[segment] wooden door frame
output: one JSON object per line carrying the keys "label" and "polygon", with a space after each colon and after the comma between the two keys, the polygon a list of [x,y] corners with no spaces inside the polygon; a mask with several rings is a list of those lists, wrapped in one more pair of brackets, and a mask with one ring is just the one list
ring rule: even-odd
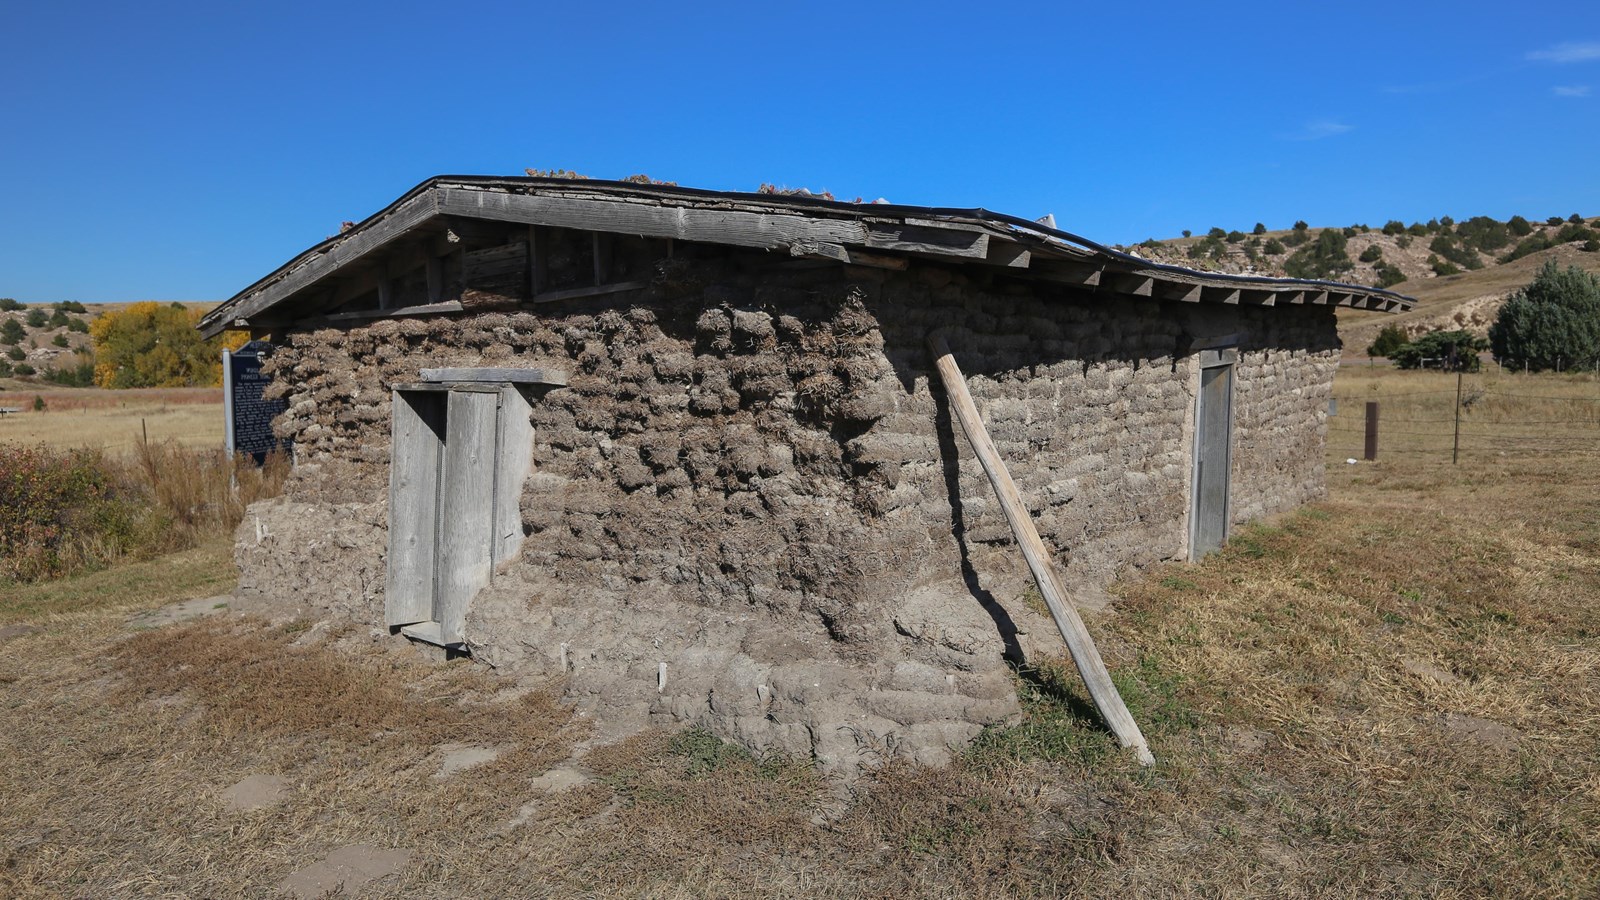
{"label": "wooden door frame", "polygon": [[1231,529],[1232,445],[1234,426],[1239,354],[1236,346],[1224,346],[1198,350],[1195,374],[1195,401],[1193,409],[1194,424],[1191,440],[1191,461],[1187,532],[1188,554],[1189,561],[1196,561],[1204,555],[1198,551],[1198,529],[1200,521],[1200,469],[1202,445],[1204,390],[1204,373],[1206,369],[1228,368],[1226,432],[1223,441],[1225,484],[1222,508],[1222,543],[1226,542]]}

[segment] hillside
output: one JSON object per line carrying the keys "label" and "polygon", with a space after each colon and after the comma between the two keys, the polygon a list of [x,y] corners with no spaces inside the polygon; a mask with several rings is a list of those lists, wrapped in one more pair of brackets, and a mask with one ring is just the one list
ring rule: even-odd
{"label": "hillside", "polygon": [[91,351],[88,324],[105,308],[98,306],[66,303],[46,305],[27,305],[17,309],[0,310],[0,377],[74,368]]}
{"label": "hillside", "polygon": [[[128,312],[134,305],[120,303],[86,304],[71,301],[24,304],[9,298],[0,298],[0,391],[34,390],[47,383],[57,387],[88,387],[94,375],[96,358],[90,324],[108,313]],[[216,304],[208,302],[152,301],[143,304],[164,309],[171,306],[204,312]],[[184,340],[163,342],[159,336],[152,335],[155,343],[171,349],[186,344]],[[159,381],[164,386],[176,386],[169,381]],[[193,337],[195,342],[201,341],[197,332]],[[134,365],[131,359],[123,362]]]}
{"label": "hillside", "polygon": [[1563,267],[1574,265],[1600,275],[1600,253],[1585,252],[1572,245],[1564,245],[1507,263],[1457,275],[1411,280],[1396,285],[1390,289],[1417,299],[1417,306],[1409,312],[1393,315],[1363,310],[1339,309],[1339,331],[1347,352],[1364,355],[1365,349],[1386,325],[1398,325],[1412,338],[1431,331],[1462,329],[1485,335],[1507,295],[1531,282],[1537,270],[1549,259]]}
{"label": "hillside", "polygon": [[1381,227],[1305,228],[1254,233],[1213,229],[1205,236],[1146,241],[1123,250],[1159,262],[1228,273],[1306,277],[1385,287],[1418,300],[1415,310],[1399,315],[1340,309],[1340,332],[1348,352],[1361,354],[1383,326],[1397,323],[1412,337],[1433,330],[1462,328],[1485,334],[1505,296],[1528,283],[1547,259],[1600,273],[1600,221],[1575,216],[1533,222],[1517,217],[1503,223],[1480,216],[1458,224],[1447,218],[1407,226],[1395,221]]}

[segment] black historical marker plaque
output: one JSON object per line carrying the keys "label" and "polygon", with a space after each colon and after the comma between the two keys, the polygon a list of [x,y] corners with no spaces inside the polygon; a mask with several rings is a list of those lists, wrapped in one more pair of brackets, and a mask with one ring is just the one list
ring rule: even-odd
{"label": "black historical marker plaque", "polygon": [[263,360],[272,352],[272,346],[266,342],[251,341],[236,351],[223,351],[224,393],[227,449],[232,453],[248,454],[260,465],[273,449],[289,450],[289,442],[273,436],[271,426],[272,420],[287,408],[287,401],[282,399],[269,400],[263,398],[263,391],[272,379],[261,370]]}

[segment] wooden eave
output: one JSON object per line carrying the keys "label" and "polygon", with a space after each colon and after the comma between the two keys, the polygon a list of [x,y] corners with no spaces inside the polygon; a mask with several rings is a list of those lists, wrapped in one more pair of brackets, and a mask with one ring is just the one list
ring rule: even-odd
{"label": "wooden eave", "polygon": [[[960,210],[881,204],[851,204],[785,195],[727,193],[633,183],[530,178],[442,176],[430,179],[348,231],[313,247],[203,316],[199,326],[208,337],[229,328],[258,326],[286,302],[317,298],[330,309],[359,291],[385,290],[398,265],[425,265],[450,223],[478,221],[717,244],[779,252],[789,256],[887,268],[905,268],[910,259],[930,259],[958,265],[984,266],[1014,277],[1059,284],[1114,297],[1263,306],[1327,304],[1386,311],[1411,309],[1412,299],[1374,288],[1323,282],[1224,275],[1157,264],[1036,223],[983,210]],[[460,311],[462,306],[445,302],[376,311],[381,316]],[[643,287],[634,283],[574,293],[589,294]],[[347,317],[371,317],[365,312],[342,314]]]}

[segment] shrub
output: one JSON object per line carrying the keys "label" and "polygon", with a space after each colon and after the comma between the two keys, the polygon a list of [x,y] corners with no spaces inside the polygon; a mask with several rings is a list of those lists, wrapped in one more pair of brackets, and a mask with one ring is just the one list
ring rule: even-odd
{"label": "shrub", "polygon": [[97,453],[85,450],[68,453],[0,445],[0,580],[30,580],[64,573],[100,549],[118,552],[139,529],[138,505],[127,502]]}
{"label": "shrub", "polygon": [[1406,334],[1399,326],[1389,325],[1384,327],[1375,340],[1366,349],[1367,355],[1371,357],[1389,357],[1409,342]]}
{"label": "shrub", "polygon": [[1192,231],[1188,229],[1184,229],[1181,233],[1183,238],[1188,238],[1192,236]]}
{"label": "shrub", "polygon": [[1400,250],[1408,249],[1412,243],[1412,237],[1408,235],[1401,235],[1396,238],[1396,245]]}
{"label": "shrub", "polygon": [[1356,236],[1359,232],[1357,228],[1353,226],[1346,226],[1340,232],[1347,238]]}
{"label": "shrub", "polygon": [[1465,221],[1456,228],[1456,234],[1464,246],[1487,252],[1493,252],[1507,246],[1511,239],[1511,233],[1507,225],[1485,216],[1476,216]]}
{"label": "shrub", "polygon": [[1553,241],[1558,244],[1580,242],[1596,238],[1596,233],[1582,224],[1569,224],[1562,227]]}
{"label": "shrub", "polygon": [[1219,236],[1209,235],[1189,247],[1188,254],[1189,258],[1197,260],[1207,258],[1214,260],[1220,260],[1226,253],[1226,245]]}
{"label": "shrub", "polygon": [[80,352],[77,363],[63,368],[59,367],[43,373],[42,377],[49,382],[71,387],[94,387],[94,365],[91,355]]}
{"label": "shrub", "polygon": [[13,373],[11,361],[0,358],[0,378],[10,377]]}
{"label": "shrub", "polygon": [[1514,215],[1507,221],[1506,226],[1511,235],[1515,237],[1522,237],[1526,236],[1532,232],[1533,228],[1531,224],[1525,217],[1518,215]]}
{"label": "shrub", "polygon": [[1575,266],[1562,270],[1549,260],[1530,284],[1509,297],[1488,332],[1495,357],[1503,362],[1540,371],[1558,366],[1588,368],[1600,361],[1600,278]]}
{"label": "shrub", "polygon": [[1488,341],[1467,331],[1457,330],[1432,332],[1409,342],[1395,350],[1390,357],[1400,369],[1416,369],[1434,363],[1448,371],[1476,372],[1481,368],[1481,362],[1477,353],[1489,347]]}
{"label": "shrub", "polygon": [[62,301],[52,305],[57,309],[69,313],[75,313],[82,314],[87,312],[86,308],[81,302],[75,301]]}
{"label": "shrub", "polygon": [[276,494],[288,469],[282,454],[269,457],[266,467],[257,467],[242,457],[231,461],[220,451],[191,450],[170,444],[139,444],[133,463],[119,463],[90,450],[67,452],[0,444],[0,582],[46,578],[101,566],[125,555],[144,556],[191,546],[208,535],[232,532],[249,503]]}
{"label": "shrub", "polygon": [[1211,227],[1207,233],[1207,237],[1212,238],[1224,238],[1227,233],[1225,230],[1219,227]]}
{"label": "shrub", "polygon": [[1418,222],[1412,224],[1407,230],[1408,234],[1414,237],[1424,236],[1429,233],[1429,229],[1422,223]]}
{"label": "shrub", "polygon": [[1252,232],[1253,235],[1263,235],[1268,231],[1264,223],[1259,222],[1254,225]]}
{"label": "shrub", "polygon": [[1310,228],[1307,222],[1303,220],[1298,220],[1292,225],[1292,230],[1300,232],[1305,232]]}
{"label": "shrub", "polygon": [[50,316],[48,322],[49,326],[53,328],[65,327],[70,319],[65,312],[58,308],[53,311]]}
{"label": "shrub", "polygon": [[1427,263],[1436,275],[1441,277],[1460,274],[1462,273],[1462,269],[1450,262],[1442,260],[1437,255],[1429,255]]}
{"label": "shrub", "polygon": [[42,328],[46,326],[49,320],[49,316],[43,309],[33,308],[28,311],[26,315],[26,323],[31,328]]}
{"label": "shrub", "polygon": [[1359,261],[1365,263],[1373,263],[1383,259],[1382,249],[1378,245],[1374,244],[1368,246],[1358,257]]}
{"label": "shrub", "polygon": [[1552,216],[1547,219],[1545,224],[1551,226],[1560,226],[1565,220],[1559,216]]}
{"label": "shrub", "polygon": [[1585,252],[1595,252],[1600,251],[1600,240],[1590,239],[1583,244],[1580,249]]}
{"label": "shrub", "polygon": [[67,322],[67,328],[69,332],[83,333],[87,334],[89,331],[88,323],[83,319],[76,317],[70,317]]}
{"label": "shrub", "polygon": [[1481,268],[1482,264],[1477,255],[1473,252],[1460,244],[1451,236],[1441,233],[1433,239],[1429,246],[1430,251],[1458,266],[1469,270]]}
{"label": "shrub", "polygon": [[1241,231],[1235,230],[1227,233],[1225,240],[1229,243],[1236,244],[1244,240],[1245,236]]}
{"label": "shrub", "polygon": [[1264,253],[1271,255],[1280,255],[1288,251],[1283,243],[1276,238],[1269,238],[1263,245],[1262,249]]}
{"label": "shrub", "polygon": [[1500,257],[1498,261],[1503,264],[1508,263],[1520,258],[1549,249],[1555,244],[1547,235],[1542,233],[1532,235],[1519,242],[1510,252]]}
{"label": "shrub", "polygon": [[1315,241],[1298,250],[1284,262],[1285,273],[1297,278],[1324,279],[1331,278],[1354,267],[1347,252],[1347,239],[1342,232],[1331,229],[1323,229]]}
{"label": "shrub", "polygon": [[1378,287],[1385,288],[1391,287],[1407,280],[1406,276],[1399,268],[1387,263],[1379,263],[1375,268],[1375,273],[1378,277]]}
{"label": "shrub", "polygon": [[16,318],[7,318],[0,326],[0,344],[17,345],[24,339],[25,333],[21,323]]}
{"label": "shrub", "polygon": [[32,409],[37,412],[42,412],[46,410],[47,406],[46,402],[40,395],[36,395],[32,403]]}
{"label": "shrub", "polygon": [[0,311],[17,311],[25,308],[25,304],[23,304],[13,298],[5,297],[7,298],[0,298]]}
{"label": "shrub", "polygon": [[52,344],[57,347],[64,348],[69,347],[69,342],[65,334],[57,333],[52,340]]}
{"label": "shrub", "polygon": [[1566,220],[1570,223],[1575,224],[1583,224],[1585,220],[1580,214],[1574,213]]}
{"label": "shrub", "polygon": [[14,375],[21,377],[30,377],[36,374],[36,369],[31,365],[25,362],[19,362],[14,365],[13,370]]}
{"label": "shrub", "polygon": [[12,346],[5,352],[8,359],[15,361],[21,361],[27,358],[26,352],[19,346]]}
{"label": "shrub", "polygon": [[1300,230],[1292,230],[1282,238],[1282,243],[1288,247],[1299,247],[1307,243],[1309,239],[1306,231]]}
{"label": "shrub", "polygon": [[1388,235],[1398,235],[1402,234],[1406,231],[1406,227],[1404,223],[1398,220],[1390,220],[1382,227],[1382,233]]}

